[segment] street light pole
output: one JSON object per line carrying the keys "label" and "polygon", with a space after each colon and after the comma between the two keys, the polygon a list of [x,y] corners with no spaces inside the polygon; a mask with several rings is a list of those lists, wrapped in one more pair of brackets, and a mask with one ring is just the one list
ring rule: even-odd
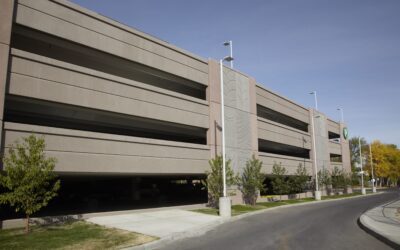
{"label": "street light pole", "polygon": [[[225,43],[222,45],[227,46],[229,45],[230,49],[230,58],[233,58],[233,43],[231,39],[230,41],[223,42]],[[233,60],[230,60],[230,67],[233,68]]]}
{"label": "street light pole", "polygon": [[314,95],[315,105],[315,110],[318,111],[318,105],[317,96],[317,92],[315,91],[313,91],[309,93]]}
{"label": "street light pole", "polygon": [[337,108],[338,111],[340,111],[341,119],[341,123],[344,123],[344,119],[343,108]]}
{"label": "street light pole", "polygon": [[373,162],[372,153],[371,144],[369,144],[370,160],[371,167],[372,183],[372,192],[375,193],[376,193],[375,179],[374,174]]}
{"label": "street light pole", "polygon": [[321,200],[321,191],[319,191],[318,175],[317,162],[316,143],[315,136],[316,136],[315,132],[314,117],[315,117],[314,112],[315,111],[311,110],[311,125],[313,136],[312,135],[313,151],[313,160],[314,164],[315,180],[315,200]]}
{"label": "street light pole", "polygon": [[230,217],[231,215],[231,205],[229,197],[227,197],[226,178],[226,168],[225,137],[225,133],[224,110],[224,91],[223,68],[223,62],[226,61],[230,62],[234,59],[233,58],[229,56],[220,60],[220,82],[221,111],[222,143],[222,164],[223,186],[223,197],[220,197],[219,202],[219,212],[221,217]]}
{"label": "street light pole", "polygon": [[364,196],[366,193],[366,191],[364,187],[364,177],[363,179],[364,173],[363,171],[362,156],[361,141],[361,137],[359,137],[359,155],[360,159],[361,173],[361,192]]}
{"label": "street light pole", "polygon": [[[315,200],[321,200],[321,191],[319,191],[318,176],[317,158],[316,145],[316,141],[315,136],[316,138],[314,119],[315,117],[314,110],[311,110],[311,127],[313,135],[312,137],[313,149],[313,160],[315,176]],[[312,94],[314,95],[315,107],[315,111],[319,110],[318,109],[317,96],[317,92],[315,91],[313,91],[308,94]]]}
{"label": "street light pole", "polygon": [[221,114],[222,140],[222,160],[223,172],[222,170],[223,178],[223,197],[226,197],[226,170],[225,166],[226,162],[225,155],[225,132],[224,113],[224,93],[223,74],[223,59],[221,59],[220,62],[220,84],[221,92],[220,90],[221,96]]}

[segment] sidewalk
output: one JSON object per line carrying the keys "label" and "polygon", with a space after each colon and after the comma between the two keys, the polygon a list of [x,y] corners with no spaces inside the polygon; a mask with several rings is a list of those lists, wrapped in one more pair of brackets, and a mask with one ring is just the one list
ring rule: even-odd
{"label": "sidewalk", "polygon": [[165,210],[148,212],[124,214],[107,216],[100,216],[87,219],[87,221],[108,227],[121,229],[141,233],[147,235],[159,237],[159,240],[140,246],[133,247],[133,249],[153,249],[154,247],[170,241],[202,234],[208,231],[217,225],[221,224],[225,221],[219,216],[209,215],[177,209]]}
{"label": "sidewalk", "polygon": [[360,218],[360,222],[362,227],[375,236],[395,248],[400,248],[400,199],[374,208],[364,213]]}

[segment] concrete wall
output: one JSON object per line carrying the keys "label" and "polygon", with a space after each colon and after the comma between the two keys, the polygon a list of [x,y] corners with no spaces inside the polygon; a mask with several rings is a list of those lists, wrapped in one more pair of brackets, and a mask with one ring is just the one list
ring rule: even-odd
{"label": "concrete wall", "polygon": [[40,31],[83,45],[130,60],[165,71],[184,78],[207,85],[208,75],[208,70],[207,63],[200,58],[190,55],[159,40],[139,32],[66,1],[28,0],[19,0],[17,10],[16,23]]}
{"label": "concrete wall", "polygon": [[160,140],[106,134],[48,127],[5,122],[4,129],[4,140],[6,149],[19,138],[28,136],[33,132],[40,136],[44,136],[46,143],[46,155],[57,158],[56,171],[63,173],[119,174],[203,174],[208,167],[209,151],[209,147],[205,145],[164,141]]}
{"label": "concrete wall", "polygon": [[[251,154],[256,154],[258,150],[258,140],[255,127],[256,111],[256,106],[255,99],[251,98],[255,85],[255,81],[246,76],[241,73],[226,67],[223,68],[224,77],[225,125],[226,140],[226,157],[232,161],[232,166],[235,172],[240,172],[245,165],[246,161],[251,158]],[[210,111],[210,128],[208,134],[208,144],[211,148],[211,158],[217,154],[221,154],[221,113],[220,66],[218,62],[211,60],[209,63],[210,80],[207,94],[209,99]]]}
{"label": "concrete wall", "polygon": [[[102,110],[135,117],[141,117],[207,129],[207,145],[202,145],[90,132],[7,122],[4,131],[6,145],[31,132],[45,135],[48,145],[48,154],[60,159],[56,169],[61,172],[90,172],[144,174],[204,173],[208,166],[207,160],[221,153],[221,112],[219,63],[213,60],[208,61],[158,39],[63,0],[18,0],[13,33],[45,41],[47,33],[62,46],[73,44],[83,45],[73,51],[83,56],[90,55],[101,60],[101,53],[106,53],[112,62],[124,59],[124,68],[132,64],[148,67],[172,80],[177,78],[192,82],[206,88],[206,99],[196,98],[139,81],[87,67],[13,48],[9,57],[14,1],[3,0],[0,9],[0,105],[4,104],[5,86],[9,83],[8,94],[28,98],[39,99],[97,110]],[[237,71],[224,67],[224,89],[227,157],[232,160],[234,170],[239,173],[252,154],[258,155],[264,163],[264,172],[270,173],[274,162],[282,163],[292,175],[300,163],[306,166],[311,176],[313,160],[258,152],[258,138],[312,150],[312,131],[306,132],[256,116],[258,104],[303,122],[309,125],[312,111],[256,83],[256,80]],[[318,111],[315,121],[318,166],[330,167],[329,153],[342,154],[344,168],[349,169],[350,163],[349,146],[342,134],[344,124],[338,124]],[[341,135],[341,144],[330,143],[328,139],[328,130]]]}
{"label": "concrete wall", "polygon": [[311,175],[313,174],[312,163],[310,159],[302,159],[297,157],[293,157],[274,154],[259,152],[259,158],[263,163],[263,172],[268,174],[272,174],[272,169],[274,164],[280,164],[287,169],[287,175],[291,175],[295,174],[297,167],[301,164],[306,167],[308,174]]}
{"label": "concrete wall", "polygon": [[281,113],[306,123],[309,123],[309,114],[307,109],[291,101],[290,100],[262,87],[261,85],[257,85],[256,90],[256,98],[257,104],[264,106]]}
{"label": "concrete wall", "polygon": [[[258,116],[257,121],[257,126],[258,138],[266,140],[280,143],[301,148],[310,149],[312,148],[311,132],[305,132]],[[260,85],[257,85],[256,90],[256,98],[257,104],[268,108],[308,124],[310,123],[309,110],[267,89]],[[272,168],[274,163],[280,164],[287,169],[289,175],[293,175],[300,164],[306,167],[309,175],[312,175],[312,164],[311,159],[307,159],[282,155],[259,152],[260,159],[263,161],[263,171],[268,174],[272,173]]]}
{"label": "concrete wall", "polygon": [[176,93],[127,79],[45,57],[14,49],[12,49],[11,72],[9,94],[51,101],[90,108],[143,117],[200,127],[208,128],[208,106],[206,101]]}
{"label": "concrete wall", "polygon": [[262,139],[277,142],[302,148],[311,149],[311,139],[310,134],[275,122],[259,117],[258,118],[258,135],[260,139]]}
{"label": "concrete wall", "polygon": [[[14,4],[15,6],[14,0],[2,0],[0,8],[0,130],[3,126],[3,119],[4,105],[5,95],[8,78],[8,70],[10,47],[10,43],[12,28],[13,17],[14,9]],[[0,142],[2,138],[0,134]]]}
{"label": "concrete wall", "polygon": [[329,142],[328,135],[327,116],[322,113],[315,110],[311,110],[310,114],[315,116],[314,117],[314,133],[316,146],[317,162],[317,167],[318,171],[322,169],[330,169],[330,163]]}

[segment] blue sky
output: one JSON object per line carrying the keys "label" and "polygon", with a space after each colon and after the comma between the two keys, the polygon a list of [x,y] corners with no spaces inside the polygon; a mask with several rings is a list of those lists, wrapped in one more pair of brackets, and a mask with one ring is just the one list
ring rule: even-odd
{"label": "blue sky", "polygon": [[400,13],[400,1],[396,0],[286,0],[257,0],[253,1],[225,0],[221,1],[203,0],[133,0],[73,0],[73,2],[145,32],[205,58],[220,58],[228,54],[227,48],[222,46],[222,41],[233,39],[235,63],[235,68],[254,77],[268,88],[281,94],[307,107],[314,105],[312,96],[307,93],[313,90],[318,91],[319,109],[335,120],[339,120],[338,106],[343,107],[345,120],[348,125],[351,136],[361,135],[369,141],[376,139],[400,146]]}

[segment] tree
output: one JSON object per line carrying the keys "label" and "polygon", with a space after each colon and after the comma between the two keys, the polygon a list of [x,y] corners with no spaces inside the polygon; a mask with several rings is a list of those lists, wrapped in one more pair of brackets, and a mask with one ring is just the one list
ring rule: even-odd
{"label": "tree", "polygon": [[[380,185],[384,180],[388,184],[396,185],[400,176],[400,151],[396,145],[390,144],[384,144],[379,141],[375,141],[371,143],[372,158],[373,160],[374,176],[379,179]],[[366,168],[371,177],[371,168],[370,161],[367,161]]]}
{"label": "tree", "polygon": [[251,159],[246,162],[246,166],[243,171],[243,172],[239,180],[239,188],[242,192],[245,204],[255,205],[259,192],[265,190],[264,179],[265,181],[265,175],[261,171],[262,165],[262,161],[259,160],[253,155]]}
{"label": "tree", "polygon": [[358,165],[360,161],[359,154],[359,138],[361,139],[361,143],[362,153],[365,157],[366,156],[368,149],[368,145],[365,139],[363,138],[357,137],[352,137],[349,141],[350,151],[351,161],[351,165],[352,167],[356,167],[357,163]]}
{"label": "tree", "polygon": [[345,183],[345,177],[343,172],[344,171],[340,170],[336,165],[332,171],[331,176],[332,187],[337,193],[337,189],[342,188],[344,187]]}
{"label": "tree", "polygon": [[30,135],[29,137],[23,138],[23,142],[21,145],[17,140],[15,146],[11,145],[7,155],[3,158],[4,168],[4,172],[0,176],[0,186],[2,186],[7,190],[0,195],[0,204],[9,204],[14,207],[16,212],[22,211],[26,216],[26,233],[29,233],[29,220],[31,215],[47,205],[50,200],[56,196],[60,186],[60,181],[56,180],[57,176],[53,171],[55,166],[56,158],[46,157],[44,152],[45,148],[45,142],[43,137],[38,138],[34,135]]}
{"label": "tree", "polygon": [[323,169],[318,171],[318,182],[320,187],[324,186],[326,188],[330,185],[332,184],[331,177],[329,171],[327,169],[323,168]]}
{"label": "tree", "polygon": [[306,189],[307,183],[309,179],[308,173],[306,167],[299,163],[299,164],[296,170],[295,175],[290,177],[289,179],[290,187],[290,191],[294,193],[302,193]]}
{"label": "tree", "polygon": [[287,170],[279,164],[278,164],[275,162],[273,166],[272,173],[273,177],[272,182],[273,192],[280,195],[280,200],[282,194],[286,194],[289,190],[289,186],[287,180],[286,181]]}
{"label": "tree", "polygon": [[[219,198],[223,196],[223,177],[222,172],[223,170],[222,165],[223,163],[222,156],[218,155],[213,159],[209,160],[209,164],[211,168],[211,171],[206,171],[207,181],[203,182],[204,186],[208,189],[209,203],[210,206],[217,208],[219,204]],[[227,187],[237,184],[237,178],[234,174],[233,170],[232,170],[230,165],[231,161],[227,160],[225,165],[226,175],[226,183]]]}

